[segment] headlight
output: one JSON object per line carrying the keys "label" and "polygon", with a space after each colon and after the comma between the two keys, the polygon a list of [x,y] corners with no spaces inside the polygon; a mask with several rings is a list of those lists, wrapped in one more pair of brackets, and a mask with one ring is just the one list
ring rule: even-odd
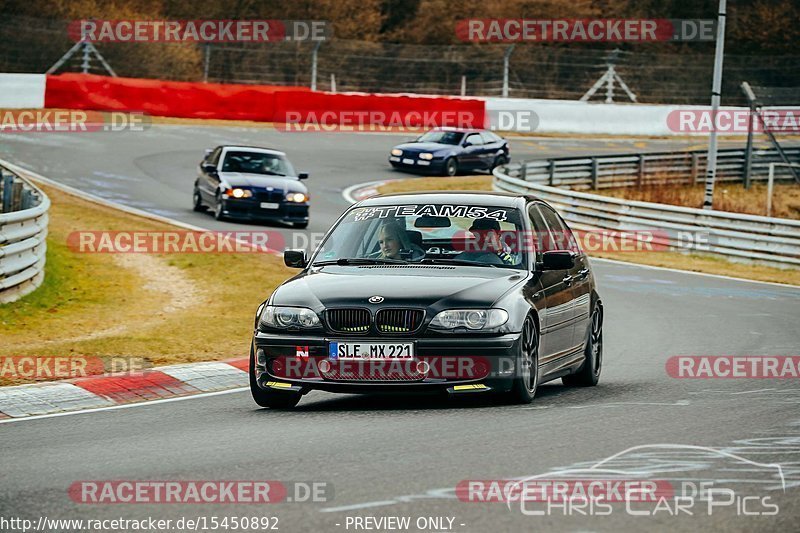
{"label": "headlight", "polygon": [[273,328],[312,328],[319,327],[321,323],[319,318],[315,312],[308,308],[296,307],[267,306],[262,310],[260,321],[263,325]]}
{"label": "headlight", "polygon": [[401,156],[403,152],[402,151],[402,150],[396,148],[391,150],[391,155],[396,156]]}
{"label": "headlight", "polygon": [[308,196],[306,194],[298,192],[291,192],[286,194],[285,198],[288,202],[301,203],[308,201]]}
{"label": "headlight", "polygon": [[254,196],[251,190],[239,188],[227,189],[226,194],[227,196],[237,198],[248,198]]}
{"label": "headlight", "polygon": [[432,160],[433,158],[433,154],[431,153],[420,153],[419,156],[420,159],[427,160]]}
{"label": "headlight", "polygon": [[430,328],[447,330],[458,328],[466,328],[472,330],[490,329],[498,327],[506,323],[509,317],[508,313],[504,310],[500,309],[476,309],[468,310],[448,310],[438,313],[430,323]]}

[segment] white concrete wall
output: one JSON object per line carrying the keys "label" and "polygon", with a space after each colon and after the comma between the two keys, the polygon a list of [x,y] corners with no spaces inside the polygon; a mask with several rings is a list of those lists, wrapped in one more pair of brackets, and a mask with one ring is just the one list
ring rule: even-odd
{"label": "white concrete wall", "polygon": [[45,96],[46,74],[12,74],[0,73],[0,108],[10,109],[31,108],[44,108]]}
{"label": "white concrete wall", "polygon": [[[510,98],[486,98],[486,111],[490,127],[503,130],[509,130],[500,123],[502,111],[507,119],[521,111],[531,111],[538,119],[538,123],[533,131],[543,133],[567,133],[629,135],[689,135],[686,133],[671,131],[666,120],[670,112],[677,110],[694,109],[709,109],[711,107],[644,104],[613,104],[560,100],[520,99]],[[744,111],[747,109],[727,106],[721,110]],[[523,126],[514,127],[511,131],[530,131]]]}

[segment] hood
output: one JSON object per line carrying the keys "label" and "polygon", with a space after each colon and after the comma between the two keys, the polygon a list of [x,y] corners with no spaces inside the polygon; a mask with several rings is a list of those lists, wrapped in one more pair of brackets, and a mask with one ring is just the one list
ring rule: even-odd
{"label": "hood", "polygon": [[412,142],[408,143],[404,143],[396,146],[393,148],[404,150],[402,151],[412,153],[427,152],[434,152],[444,150],[452,150],[458,148],[458,145],[429,142]]}
{"label": "hood", "polygon": [[[342,266],[330,265],[299,275],[278,288],[273,297],[273,305],[306,306],[318,311],[330,307],[351,306],[376,308],[387,307],[407,307],[428,308],[433,312],[448,308],[483,306],[490,306],[515,285],[524,282],[526,275],[516,270],[475,267],[444,267],[436,265],[416,266]],[[382,296],[385,300],[379,304],[369,304],[368,299],[373,296]]]}
{"label": "hood", "polygon": [[218,175],[221,180],[233,187],[250,187],[263,188],[272,187],[277,190],[300,192],[307,192],[306,187],[300,181],[293,177],[289,177],[235,172],[220,172]]}

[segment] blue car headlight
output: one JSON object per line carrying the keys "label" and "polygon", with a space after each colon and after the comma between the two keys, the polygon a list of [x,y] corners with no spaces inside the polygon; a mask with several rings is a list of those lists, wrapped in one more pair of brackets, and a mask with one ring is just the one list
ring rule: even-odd
{"label": "blue car headlight", "polygon": [[496,328],[506,323],[509,317],[507,311],[500,309],[465,309],[463,310],[448,310],[442,311],[435,316],[430,324],[431,328],[439,330],[450,330],[458,328],[465,328],[471,330],[480,330]]}

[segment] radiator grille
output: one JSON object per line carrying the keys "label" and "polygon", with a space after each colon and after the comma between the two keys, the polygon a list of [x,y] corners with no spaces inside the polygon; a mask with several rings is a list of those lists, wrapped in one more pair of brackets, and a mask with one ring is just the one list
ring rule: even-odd
{"label": "radiator grille", "polygon": [[328,324],[331,330],[344,333],[365,333],[369,331],[370,327],[370,314],[368,310],[364,309],[329,309],[326,313]]}
{"label": "radiator grille", "polygon": [[424,311],[415,309],[382,309],[377,313],[376,320],[377,329],[382,333],[409,333],[417,330],[422,323],[424,315]]}

